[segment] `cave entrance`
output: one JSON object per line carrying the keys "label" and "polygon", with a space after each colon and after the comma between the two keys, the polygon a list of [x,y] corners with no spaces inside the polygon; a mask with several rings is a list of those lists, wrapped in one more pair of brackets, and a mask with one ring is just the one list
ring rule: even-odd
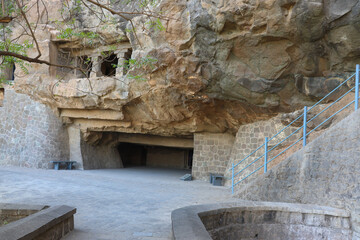
{"label": "cave entrance", "polygon": [[177,169],[191,169],[192,165],[193,149],[185,148],[170,147],[160,146],[147,145],[131,143],[121,142],[118,146],[118,150],[123,163],[124,167],[142,166],[151,167],[168,168]]}

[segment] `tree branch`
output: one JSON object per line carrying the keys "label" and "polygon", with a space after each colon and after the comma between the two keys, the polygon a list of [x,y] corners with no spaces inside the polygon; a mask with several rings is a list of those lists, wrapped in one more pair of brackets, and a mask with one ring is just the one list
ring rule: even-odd
{"label": "tree branch", "polygon": [[34,33],[30,24],[26,16],[26,15],[23,10],[21,5],[20,4],[18,0],[16,0],[16,3],[20,11],[20,12],[24,18],[29,29],[31,33],[33,39],[34,39],[38,53],[37,57],[34,59],[38,59],[41,55],[41,53],[40,48]]}
{"label": "tree branch", "polygon": [[44,64],[49,66],[62,67],[72,69],[78,69],[77,67],[62,65],[52,63],[48,61],[42,60],[41,59],[28,57],[23,55],[11,52],[4,51],[0,51],[0,56],[8,56],[17,58],[28,62],[33,63]]}

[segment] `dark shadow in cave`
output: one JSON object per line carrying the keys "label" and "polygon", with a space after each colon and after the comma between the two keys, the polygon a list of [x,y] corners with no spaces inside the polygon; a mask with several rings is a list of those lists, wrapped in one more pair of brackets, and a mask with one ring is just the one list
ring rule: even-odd
{"label": "dark shadow in cave", "polygon": [[140,144],[128,143],[119,143],[118,148],[124,167],[142,166],[153,167],[157,167],[179,169],[191,169],[192,165],[192,161],[193,149],[181,148],[158,146],[144,145]]}

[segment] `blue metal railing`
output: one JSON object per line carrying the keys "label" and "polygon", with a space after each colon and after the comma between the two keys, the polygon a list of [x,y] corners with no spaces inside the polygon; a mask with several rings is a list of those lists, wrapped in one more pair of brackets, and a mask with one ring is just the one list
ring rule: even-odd
{"label": "blue metal railing", "polygon": [[[307,137],[312,133],[339,113],[354,103],[355,103],[355,112],[359,107],[359,85],[360,69],[360,65],[356,65],[356,72],[347,79],[340,84],[315,104],[309,108],[305,106],[303,113],[294,120],[289,124],[270,138],[266,137],[264,143],[236,164],[232,163],[231,172],[232,176],[231,180],[232,186],[232,193],[234,193],[234,187],[264,167],[264,173],[268,172],[268,164],[294,146],[302,140],[303,142],[303,147],[305,147],[307,143]],[[328,117],[310,131],[308,133],[307,125],[335,104],[337,103],[347,95],[355,89],[355,99],[337,111],[329,117]],[[330,104],[308,120],[308,115],[310,111],[320,104],[331,95],[337,91],[354,77],[355,77],[355,86],[351,88],[345,93],[339,97]],[[282,140],[281,140],[269,149],[269,142],[273,140],[290,127],[294,127],[293,124],[301,119],[302,117],[302,126],[298,128]],[[269,158],[269,153],[274,150],[282,144],[291,137],[300,132],[302,129],[302,136],[296,140],[279,153],[270,159]],[[256,158],[241,169],[237,171],[234,170],[242,163],[246,163],[244,162],[251,157]],[[255,170],[252,171],[244,176],[241,176],[241,172],[242,173],[251,166],[254,166]],[[264,163],[257,166],[255,164],[264,157]],[[240,180],[235,183],[235,177],[240,176],[239,178]],[[260,155],[258,158],[256,154]]]}

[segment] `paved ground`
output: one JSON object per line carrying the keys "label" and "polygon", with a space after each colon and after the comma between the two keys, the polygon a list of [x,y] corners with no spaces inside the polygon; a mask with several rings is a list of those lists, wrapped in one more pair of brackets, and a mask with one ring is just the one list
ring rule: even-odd
{"label": "paved ground", "polygon": [[65,204],[78,208],[75,217],[75,230],[65,240],[95,240],[152,239],[160,240],[165,239],[170,239],[171,227],[170,214],[172,210],[189,205],[209,203],[231,200],[230,190],[224,187],[215,187],[206,182],[200,181],[183,182],[178,179],[187,172],[178,170],[143,168],[131,168],[111,170],[63,171],[2,167],[0,171],[0,202],[57,205]]}

